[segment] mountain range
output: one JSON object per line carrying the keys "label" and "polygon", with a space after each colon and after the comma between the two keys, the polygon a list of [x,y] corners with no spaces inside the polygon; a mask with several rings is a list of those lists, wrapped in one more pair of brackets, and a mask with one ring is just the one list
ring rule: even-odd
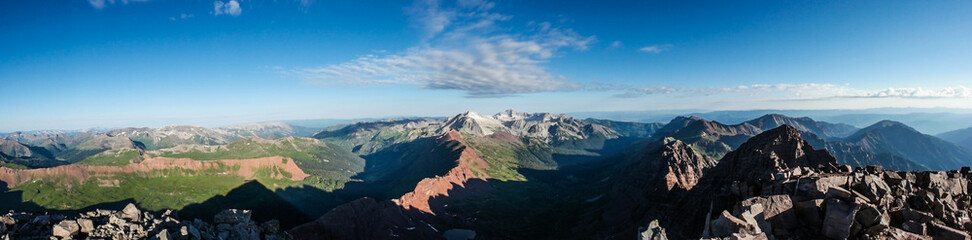
{"label": "mountain range", "polygon": [[[564,114],[525,113],[509,110],[489,115],[469,111],[446,118],[409,118],[358,122],[321,129],[278,123],[249,124],[218,128],[171,126],[156,128],[124,128],[101,132],[70,133],[53,131],[7,134],[0,139],[1,210],[68,212],[130,200],[151,211],[174,209],[186,216],[210,218],[221,208],[251,208],[260,222],[279,217],[292,236],[302,239],[384,239],[388,238],[431,239],[473,233],[484,239],[630,238],[651,226],[668,229],[673,236],[692,238],[708,234],[706,211],[731,208],[736,203],[771,192],[787,195],[769,182],[814,174],[849,174],[875,164],[895,171],[952,170],[972,165],[972,152],[959,144],[968,142],[961,131],[934,136],[924,134],[900,122],[882,121],[860,129],[851,125],[769,114],[731,125],[694,116],[678,116],[663,124],[575,118]],[[273,205],[300,212],[275,212]],[[711,194],[735,188],[721,197]],[[232,199],[254,199],[244,204]],[[151,187],[165,184],[163,192]],[[707,206],[716,200],[726,203]]]}

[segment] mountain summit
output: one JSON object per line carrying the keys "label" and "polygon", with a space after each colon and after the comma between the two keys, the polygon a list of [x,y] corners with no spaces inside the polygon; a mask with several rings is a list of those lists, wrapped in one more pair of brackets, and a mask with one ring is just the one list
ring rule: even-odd
{"label": "mountain summit", "polygon": [[878,153],[885,153],[909,159],[935,170],[957,169],[963,166],[972,165],[972,151],[935,137],[921,133],[903,123],[885,120],[871,125],[844,139],[843,142],[852,143],[863,147],[867,152]]}

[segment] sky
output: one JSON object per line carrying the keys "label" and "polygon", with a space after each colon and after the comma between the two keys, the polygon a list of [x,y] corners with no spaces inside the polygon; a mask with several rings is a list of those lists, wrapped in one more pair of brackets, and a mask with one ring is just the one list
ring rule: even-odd
{"label": "sky", "polygon": [[972,1],[573,1],[567,0],[505,1],[462,0],[456,1],[235,0],[203,1],[115,0],[35,1],[0,1],[0,113],[0,131],[187,124],[211,126],[272,120],[329,118],[369,118],[393,116],[446,116],[469,110],[490,113],[506,109],[531,112],[572,112],[692,109],[719,110],[771,109],[854,109],[896,107],[935,108],[972,108]]}

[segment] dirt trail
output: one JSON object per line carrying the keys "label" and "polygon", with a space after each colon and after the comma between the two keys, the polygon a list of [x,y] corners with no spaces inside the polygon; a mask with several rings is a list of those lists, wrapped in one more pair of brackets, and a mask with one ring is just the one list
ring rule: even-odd
{"label": "dirt trail", "polygon": [[[200,170],[218,168],[225,166],[234,168],[238,166],[238,170],[226,173],[236,175],[250,180],[258,170],[264,168],[276,168],[291,175],[290,180],[295,181],[300,181],[310,176],[300,169],[292,159],[280,157],[270,157],[250,159],[215,160],[203,161],[185,158],[174,158],[157,157],[146,159],[140,163],[116,166],[65,165],[56,167],[39,169],[13,169],[0,167],[0,181],[6,182],[8,189],[30,181],[51,177],[54,177],[81,182],[93,176],[109,176],[120,173],[128,173],[149,172],[154,170],[173,169]],[[277,174],[273,176],[278,179],[285,179],[283,175]]]}

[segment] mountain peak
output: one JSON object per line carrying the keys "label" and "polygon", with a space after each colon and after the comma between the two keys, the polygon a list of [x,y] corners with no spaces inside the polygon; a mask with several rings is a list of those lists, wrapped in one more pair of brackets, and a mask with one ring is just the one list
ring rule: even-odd
{"label": "mountain peak", "polygon": [[693,121],[708,121],[701,117],[693,115],[689,115],[691,116],[680,116],[675,118],[684,121],[690,120]]}
{"label": "mountain peak", "polygon": [[723,158],[723,162],[733,167],[739,176],[762,177],[760,173],[764,171],[778,171],[796,167],[808,167],[820,169],[835,170],[837,160],[826,151],[814,149],[808,142],[801,137],[799,130],[789,125],[783,125],[754,136],[744,143],[737,149],[729,153]]}
{"label": "mountain peak", "polygon": [[798,139],[802,141],[802,139],[799,130],[792,126],[787,124],[784,124],[780,126],[766,131],[753,137],[753,139],[758,139],[756,140],[767,138],[779,139],[784,140],[794,140]]}
{"label": "mountain peak", "polygon": [[911,127],[906,125],[906,124],[896,121],[890,120],[883,120],[871,125],[873,127],[887,128],[892,127],[905,127],[909,129],[913,129]]}
{"label": "mountain peak", "polygon": [[461,132],[469,133],[480,136],[485,136],[502,129],[505,127],[502,122],[490,116],[485,116],[473,111],[468,111],[447,119],[444,125],[446,127],[442,130],[458,130]]}
{"label": "mountain peak", "polygon": [[855,134],[848,138],[853,139],[858,139],[871,133],[879,132],[883,133],[904,134],[921,134],[920,132],[909,126],[903,123],[895,121],[889,120],[883,120],[862,129]]}

